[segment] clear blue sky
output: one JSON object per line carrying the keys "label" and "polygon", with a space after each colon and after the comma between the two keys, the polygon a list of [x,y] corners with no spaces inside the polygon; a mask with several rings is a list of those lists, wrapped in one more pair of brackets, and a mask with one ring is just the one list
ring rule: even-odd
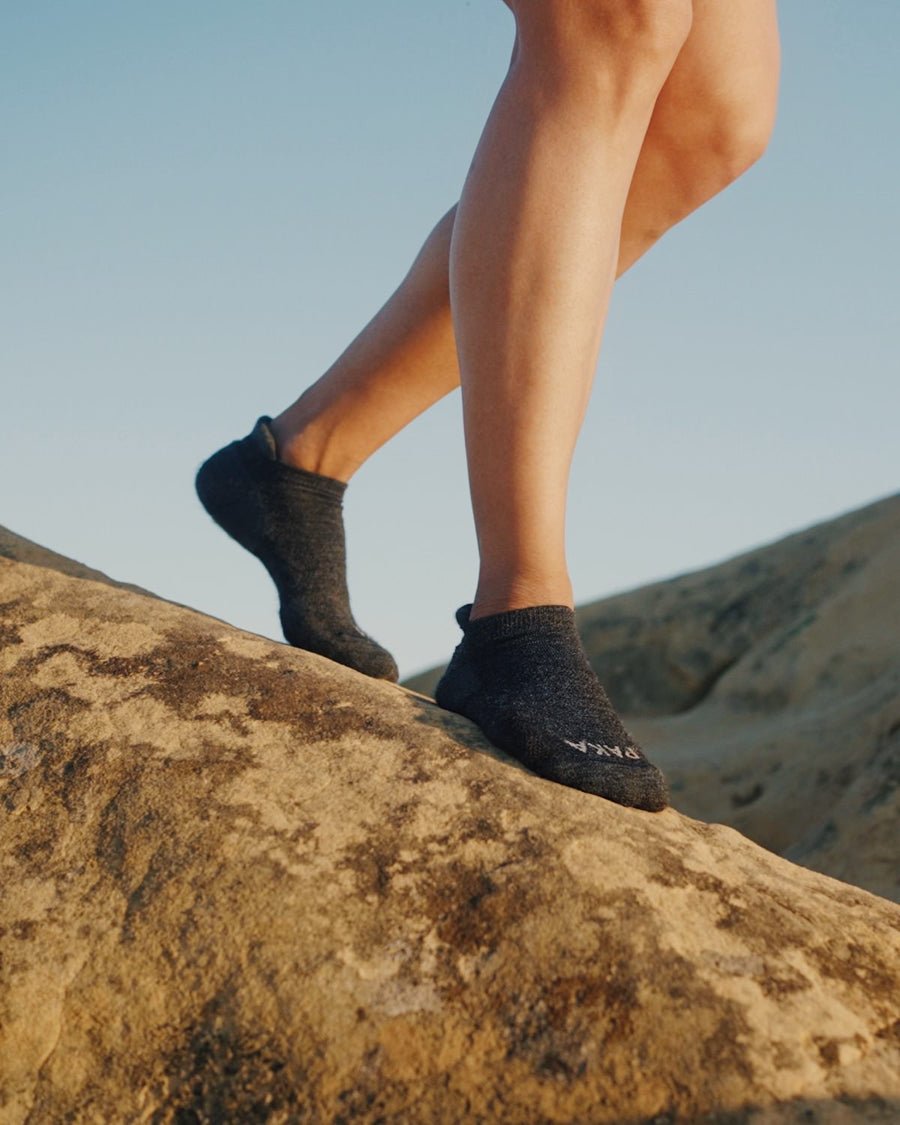
{"label": "clear blue sky", "polygon": [[[59,551],[254,631],[279,637],[272,590],[261,567],[212,526],[192,495],[192,475],[203,456],[283,406],[320,373],[395,286],[432,223],[454,201],[508,57],[513,25],[500,0],[445,4],[236,0],[33,0],[4,5],[0,43],[3,172],[0,178],[0,522]],[[898,462],[898,181],[896,54],[900,17],[897,0],[781,0],[784,68],[779,122],[767,156],[744,179],[671,234],[617,287],[593,399],[573,473],[568,548],[580,602],[712,562],[896,490]],[[354,610],[361,624],[395,652],[405,675],[446,658],[457,638],[452,611],[474,591],[475,551],[466,490],[458,396],[451,397],[375,457],[353,482],[347,500]]]}

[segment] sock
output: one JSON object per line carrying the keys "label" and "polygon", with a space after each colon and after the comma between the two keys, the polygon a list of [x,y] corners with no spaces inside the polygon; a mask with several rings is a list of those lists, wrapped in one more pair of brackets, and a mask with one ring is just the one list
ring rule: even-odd
{"label": "sock", "polygon": [[662,773],[645,758],[639,746],[626,731],[589,664],[575,626],[574,612],[566,606],[540,606],[513,610],[469,621],[470,604],[457,611],[457,620],[465,635],[435,691],[439,706],[472,719],[494,745],[512,755],[538,775],[621,804],[652,811],[662,810],[667,805],[667,787]]}
{"label": "sock", "polygon": [[261,560],[275,583],[280,601],[280,618],[285,637],[289,644],[324,656],[373,677],[397,681],[397,666],[389,653],[359,629],[351,613],[346,581],[346,561],[342,506],[346,483],[279,462],[269,417],[262,417],[248,436],[221,449],[202,465],[196,477],[196,491],[207,512],[229,535]]}

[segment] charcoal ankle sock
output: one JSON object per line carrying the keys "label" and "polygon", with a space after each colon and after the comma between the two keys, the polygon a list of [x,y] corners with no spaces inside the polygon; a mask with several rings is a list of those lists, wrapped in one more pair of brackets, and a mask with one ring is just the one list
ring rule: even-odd
{"label": "charcoal ankle sock", "polygon": [[397,681],[397,666],[389,653],[359,629],[351,613],[346,582],[346,563],[342,505],[346,483],[281,463],[268,417],[262,417],[248,436],[232,443],[211,456],[199,469],[195,483],[198,495],[209,515],[234,539],[261,560],[275,583],[280,601],[280,620],[288,643],[319,654],[371,676]]}
{"label": "charcoal ankle sock", "polygon": [[574,612],[566,606],[529,607],[469,620],[470,606],[463,606],[456,615],[464,636],[435,691],[439,706],[472,719],[491,741],[541,776],[625,805],[657,812],[667,805],[666,783],[661,772],[649,762],[623,726],[587,659],[575,626]]}

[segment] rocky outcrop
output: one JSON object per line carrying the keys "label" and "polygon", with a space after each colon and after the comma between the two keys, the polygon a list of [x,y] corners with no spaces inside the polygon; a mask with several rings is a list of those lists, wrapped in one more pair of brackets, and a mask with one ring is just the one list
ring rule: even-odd
{"label": "rocky outcrop", "polygon": [[90,579],[152,597],[153,593],[135,585],[118,581],[100,571],[51,550],[0,525],[0,558],[45,567],[73,577]]}
{"label": "rocky outcrop", "polygon": [[[894,496],[712,567],[609,598],[579,610],[579,626],[594,667],[639,740],[671,779],[675,806],[689,815],[725,822],[775,852],[888,897],[900,897],[900,498]],[[408,683],[427,694],[440,670],[434,670]]]}
{"label": "rocky outcrop", "polygon": [[723,826],[626,809],[536,778],[490,749],[471,724],[408,692],[164,602],[38,564],[0,562],[0,1123],[147,1122],[618,1123],[890,1122],[900,1114],[900,909],[887,901],[787,862]]}

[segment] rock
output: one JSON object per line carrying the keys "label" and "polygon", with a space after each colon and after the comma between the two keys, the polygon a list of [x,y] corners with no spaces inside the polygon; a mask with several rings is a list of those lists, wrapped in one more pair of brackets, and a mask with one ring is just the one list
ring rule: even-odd
{"label": "rock", "polygon": [[[591,661],[630,728],[672,781],[674,805],[689,815],[724,822],[777,853],[896,900],[900,897],[900,498],[894,496],[717,565],[580,608],[579,625]],[[440,668],[407,682],[418,691],[430,692]]]}
{"label": "rock", "polygon": [[0,525],[0,557],[50,568],[74,577],[90,579],[150,596],[154,596],[151,592],[132,584],[120,582],[99,571],[42,546]]}
{"label": "rock", "polygon": [[156,599],[39,565],[0,560],[0,1121],[5,1125],[69,1122],[476,1123],[752,1123],[897,1121],[900,1110],[900,907],[767,853],[726,826],[701,824],[674,811],[646,815],[536,778],[490,749],[471,724],[406,691]]}

